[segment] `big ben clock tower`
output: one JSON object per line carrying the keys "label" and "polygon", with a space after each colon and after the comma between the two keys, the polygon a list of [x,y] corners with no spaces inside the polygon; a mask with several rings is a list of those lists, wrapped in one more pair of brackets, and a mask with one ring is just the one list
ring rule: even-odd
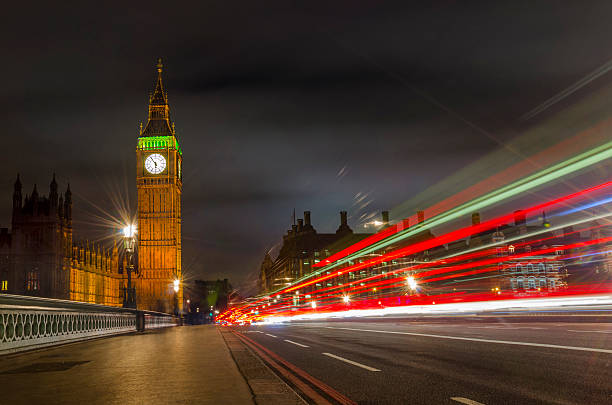
{"label": "big ben clock tower", "polygon": [[[162,80],[162,65],[160,57],[157,66],[158,76],[154,92],[150,95],[148,119],[146,126],[141,128],[136,152],[137,158],[138,222],[138,261],[140,276],[136,284],[137,308],[166,312],[181,311],[183,295],[181,261],[181,204],[182,182],[182,153],[173,124],[170,120],[167,94],[164,90]],[[178,291],[174,290],[178,283]]]}

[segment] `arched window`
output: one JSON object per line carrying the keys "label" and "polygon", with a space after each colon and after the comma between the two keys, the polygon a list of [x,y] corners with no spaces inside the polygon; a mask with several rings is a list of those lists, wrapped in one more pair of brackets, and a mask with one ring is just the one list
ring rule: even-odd
{"label": "arched window", "polygon": [[527,269],[528,273],[534,273],[534,268],[533,264],[529,263],[527,266]]}
{"label": "arched window", "polygon": [[536,289],[536,285],[535,278],[531,277],[529,277],[528,280],[528,285],[529,289]]}
{"label": "arched window", "polygon": [[543,263],[539,263],[538,266],[538,272],[541,273],[545,273],[546,269],[545,268],[545,264]]}

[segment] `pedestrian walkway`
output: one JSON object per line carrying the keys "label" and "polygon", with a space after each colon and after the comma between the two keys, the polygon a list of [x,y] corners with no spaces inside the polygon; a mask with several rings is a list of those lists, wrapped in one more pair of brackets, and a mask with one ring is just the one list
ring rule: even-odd
{"label": "pedestrian walkway", "polygon": [[202,325],[170,328],[139,334],[131,334],[78,343],[27,353],[0,357],[0,404],[122,404],[230,404],[234,405],[253,404],[252,393],[231,356],[219,332],[214,325]]}

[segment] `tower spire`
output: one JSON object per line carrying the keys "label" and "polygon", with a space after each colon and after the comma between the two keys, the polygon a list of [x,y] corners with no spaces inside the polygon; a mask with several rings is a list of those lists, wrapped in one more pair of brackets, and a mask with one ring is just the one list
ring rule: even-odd
{"label": "tower spire", "polygon": [[140,136],[172,136],[173,134],[169,113],[169,110],[167,94],[164,90],[162,77],[163,67],[162,59],[159,57],[156,67],[158,75],[155,87],[153,92],[149,98],[149,112],[148,121],[143,131],[141,131]]}

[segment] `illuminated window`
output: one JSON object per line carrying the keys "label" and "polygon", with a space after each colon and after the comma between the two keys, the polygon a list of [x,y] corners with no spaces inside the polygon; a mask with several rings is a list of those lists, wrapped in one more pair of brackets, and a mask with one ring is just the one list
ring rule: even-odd
{"label": "illuminated window", "polygon": [[38,272],[34,271],[31,271],[27,273],[26,278],[26,290],[29,291],[38,291],[39,289],[39,276]]}
{"label": "illuminated window", "polygon": [[535,289],[536,287],[535,279],[534,278],[530,278],[529,277],[528,282],[529,289]]}
{"label": "illuminated window", "polygon": [[8,289],[8,280],[3,280],[1,283],[1,291],[7,291]]}

